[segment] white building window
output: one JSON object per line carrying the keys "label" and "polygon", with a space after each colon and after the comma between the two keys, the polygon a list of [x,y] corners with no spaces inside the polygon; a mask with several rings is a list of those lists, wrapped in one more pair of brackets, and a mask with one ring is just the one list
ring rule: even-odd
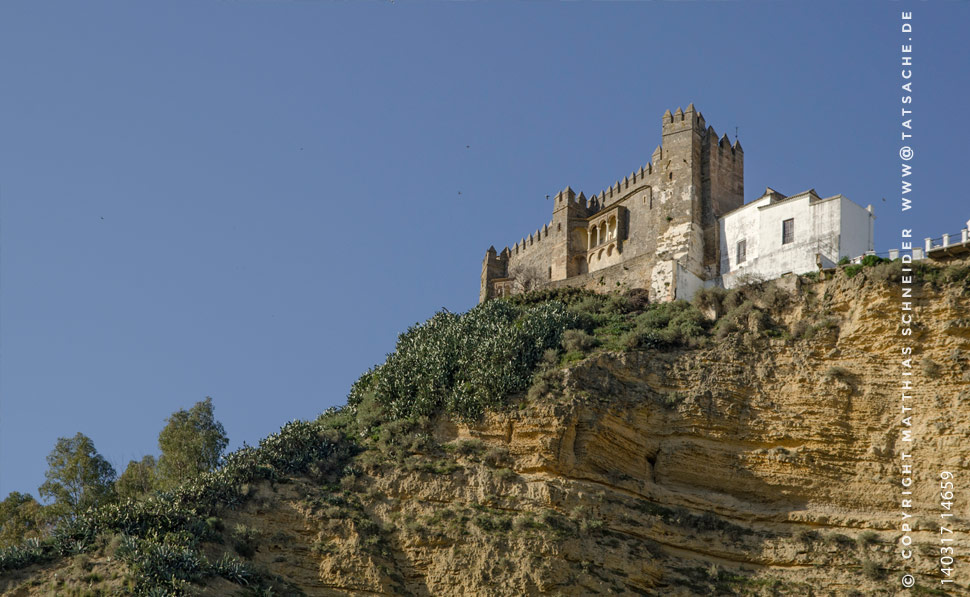
{"label": "white building window", "polygon": [[742,263],[746,261],[746,240],[740,240],[737,244],[737,262],[738,264]]}
{"label": "white building window", "polygon": [[793,242],[794,238],[794,219],[788,219],[783,221],[782,240],[782,244],[788,244]]}

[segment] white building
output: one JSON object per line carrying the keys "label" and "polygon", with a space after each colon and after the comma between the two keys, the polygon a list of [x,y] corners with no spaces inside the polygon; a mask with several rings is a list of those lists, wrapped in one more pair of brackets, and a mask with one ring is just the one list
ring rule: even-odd
{"label": "white building", "polygon": [[863,208],[841,195],[821,199],[813,189],[786,197],[768,187],[763,196],[722,216],[719,221],[720,253],[720,269],[724,288],[736,287],[742,275],[763,279],[774,279],[786,274],[801,274],[817,270],[820,264],[824,268],[834,267],[842,257],[854,258],[874,249],[873,230],[874,218],[871,205]]}

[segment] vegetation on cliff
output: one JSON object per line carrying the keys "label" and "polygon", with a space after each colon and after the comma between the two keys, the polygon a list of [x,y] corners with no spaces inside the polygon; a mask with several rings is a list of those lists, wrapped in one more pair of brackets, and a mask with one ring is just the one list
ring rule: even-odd
{"label": "vegetation on cliff", "polygon": [[[576,416],[574,406],[599,382],[598,398],[609,402],[614,394],[659,399],[666,412],[716,397],[709,387],[650,389],[638,379],[617,384],[609,375],[593,376],[630,356],[636,363],[656,361],[658,377],[674,371],[692,353],[703,363],[730,353],[753,364],[769,346],[822,345],[838,336],[845,317],[830,299],[831,288],[808,276],[770,283],[753,282],[734,290],[704,290],[691,302],[649,304],[643,291],[604,295],[572,289],[541,291],[486,303],[461,314],[442,312],[402,333],[394,353],[354,383],[346,407],[329,410],[314,421],[290,423],[263,441],[220,458],[222,440],[211,410],[174,416],[168,422],[210,431],[208,444],[198,444],[193,465],[172,466],[165,485],[152,480],[159,469],[152,461],[132,462],[110,496],[93,493],[64,500],[77,508],[53,521],[36,515],[43,507],[27,495],[12,495],[0,505],[0,575],[15,579],[3,589],[32,593],[175,595],[193,593],[303,594],[309,591],[299,575],[308,556],[317,564],[316,583],[375,593],[408,594],[418,573],[400,562],[407,549],[429,559],[440,549],[481,566],[466,586],[501,587],[505,578],[518,590],[652,594],[643,587],[677,585],[688,594],[803,594],[806,587],[723,568],[668,559],[660,542],[666,533],[696,536],[749,552],[793,544],[819,560],[851,562],[862,578],[879,579],[887,570],[877,562],[881,536],[859,532],[858,537],[743,523],[717,513],[643,499],[634,468],[587,472],[585,485],[559,478],[538,490],[527,479],[549,473],[551,467],[511,453],[507,444],[460,436],[455,426],[470,429],[500,412],[510,429],[520,412],[543,413],[549,426]],[[870,293],[899,282],[900,264],[871,262],[850,273],[847,266],[826,276]],[[945,288],[962,296],[969,292],[970,266],[964,263],[946,267],[918,264],[918,275],[928,288]],[[805,456],[778,445],[750,457],[790,463]],[[826,366],[825,375],[853,391],[858,376],[843,366]],[[299,512],[299,524],[274,527],[261,521],[284,512]],[[430,509],[409,498],[424,485],[438,503]],[[595,417],[623,416],[618,397]],[[636,466],[653,471],[658,455],[648,452]],[[301,541],[309,546],[304,552],[288,547]],[[575,430],[555,436],[564,443]],[[644,389],[623,391],[623,383]]]}

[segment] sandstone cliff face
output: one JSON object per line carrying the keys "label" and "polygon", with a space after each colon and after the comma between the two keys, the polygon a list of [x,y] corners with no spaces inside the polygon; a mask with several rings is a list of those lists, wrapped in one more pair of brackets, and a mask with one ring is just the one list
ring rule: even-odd
{"label": "sandstone cliff face", "polygon": [[[866,281],[863,275],[789,289],[794,299],[778,317],[794,327],[802,318],[818,331],[809,339],[734,337],[697,351],[600,353],[566,369],[552,395],[509,414],[492,414],[479,426],[439,425],[441,440],[472,438],[509,450],[515,475],[498,480],[483,465],[458,475],[381,475],[370,480],[375,490],[398,501],[396,507],[411,520],[449,509],[483,506],[511,516],[555,511],[570,528],[556,536],[481,531],[435,541],[421,533],[402,534],[396,550],[412,593],[437,595],[610,594],[896,594],[903,570],[915,573],[922,587],[939,589],[940,471],[954,472],[958,496],[970,486],[963,478],[970,456],[970,297],[960,288],[920,290],[912,341],[915,384],[911,443],[901,442],[899,287]],[[901,558],[902,480],[900,452],[911,453],[915,471],[913,493],[914,557],[908,563]],[[956,498],[949,527],[965,530],[954,535],[958,560],[952,592],[966,591],[970,577],[958,571],[967,560],[967,501]],[[374,510],[384,520],[384,506]]]}
{"label": "sandstone cliff face", "polygon": [[[226,514],[226,528],[241,524],[259,531],[254,562],[279,579],[279,594],[460,596],[579,595],[868,595],[931,594],[940,588],[940,471],[952,471],[956,492],[949,525],[957,558],[948,594],[970,592],[968,524],[970,440],[970,298],[965,282],[939,290],[926,285],[918,294],[914,326],[912,442],[901,442],[899,287],[867,279],[864,273],[813,284],[783,282],[771,296],[774,320],[795,334],[766,334],[756,316],[748,320],[752,333],[731,333],[696,350],[600,352],[547,375],[549,391],[471,425],[440,419],[432,424],[433,439],[412,431],[390,434],[388,454],[363,453],[335,488],[307,478],[253,487],[245,508]],[[63,564],[33,571],[33,582],[6,585],[15,595],[45,594]],[[903,497],[912,497],[913,559],[901,558]],[[903,496],[901,452],[911,453],[914,472],[913,496]],[[904,571],[916,575],[918,588],[904,592],[899,580]],[[203,594],[235,594],[228,584],[211,583]],[[93,563],[109,577],[111,563],[96,558]]]}

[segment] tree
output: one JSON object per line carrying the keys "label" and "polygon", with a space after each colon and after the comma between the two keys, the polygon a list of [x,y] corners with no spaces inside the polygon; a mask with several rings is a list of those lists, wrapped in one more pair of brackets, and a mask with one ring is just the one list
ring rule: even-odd
{"label": "tree", "polygon": [[40,537],[46,525],[44,514],[44,507],[29,494],[24,494],[17,492],[12,492],[0,504],[0,548],[15,545],[30,537]]}
{"label": "tree", "polygon": [[131,460],[125,470],[118,479],[115,485],[118,496],[122,498],[138,498],[149,493],[156,487],[156,461],[152,455],[145,455],[141,461]]}
{"label": "tree", "polygon": [[540,286],[543,282],[548,280],[548,277],[544,277],[540,269],[535,266],[528,266],[521,264],[517,264],[510,267],[509,272],[509,278],[513,286],[513,289],[516,294],[534,290]]}
{"label": "tree", "polygon": [[76,516],[89,507],[109,499],[113,494],[113,483],[116,473],[113,467],[97,452],[91,439],[81,433],[77,433],[73,438],[59,438],[54,448],[47,458],[49,468],[45,474],[47,481],[39,488],[40,496],[54,500],[52,506],[59,516]]}
{"label": "tree", "polygon": [[181,409],[170,416],[167,420],[167,424],[159,434],[158,442],[161,453],[157,468],[159,486],[163,489],[171,488],[201,473],[214,469],[219,463],[223,451],[228,443],[224,428],[214,417],[212,399],[208,397],[203,401],[198,402],[188,411]]}

